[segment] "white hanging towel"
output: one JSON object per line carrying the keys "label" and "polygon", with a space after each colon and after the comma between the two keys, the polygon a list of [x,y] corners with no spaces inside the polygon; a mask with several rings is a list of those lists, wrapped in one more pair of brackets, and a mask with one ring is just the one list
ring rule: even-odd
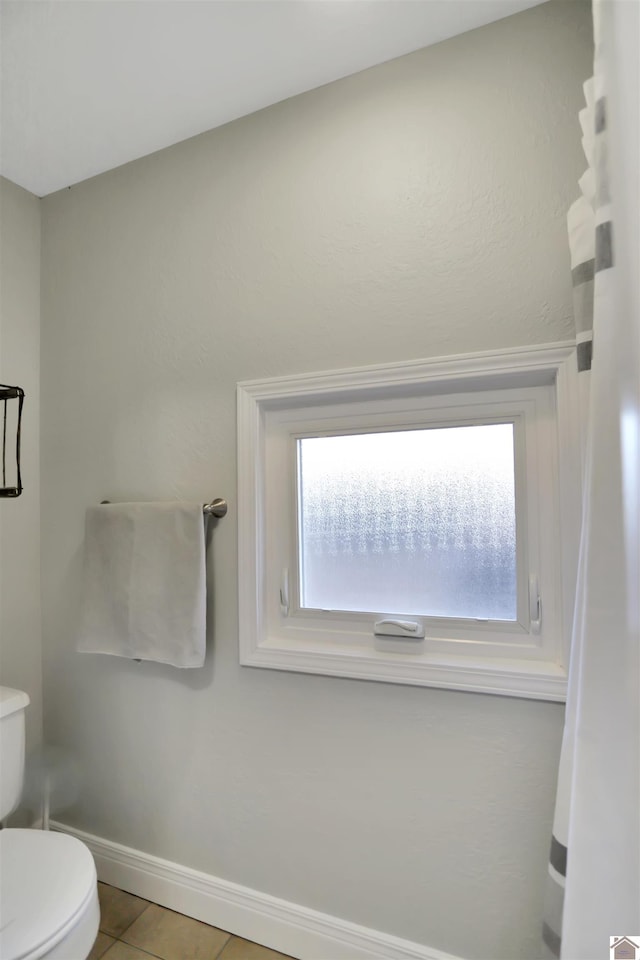
{"label": "white hanging towel", "polygon": [[104,504],[88,508],[86,513],[84,559],[84,589],[77,649],[82,652],[99,653],[164,663],[179,667],[200,667],[204,664],[206,639],[206,592],[205,525],[201,503],[166,502]]}

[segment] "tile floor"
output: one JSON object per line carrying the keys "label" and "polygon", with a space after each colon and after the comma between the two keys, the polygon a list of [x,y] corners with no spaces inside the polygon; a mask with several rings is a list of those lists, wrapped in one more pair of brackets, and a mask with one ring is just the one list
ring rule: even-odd
{"label": "tile floor", "polygon": [[294,960],[280,953],[251,942],[214,927],[172,911],[103,883],[98,883],[101,912],[100,931],[88,960],[147,960],[151,957],[161,960]]}

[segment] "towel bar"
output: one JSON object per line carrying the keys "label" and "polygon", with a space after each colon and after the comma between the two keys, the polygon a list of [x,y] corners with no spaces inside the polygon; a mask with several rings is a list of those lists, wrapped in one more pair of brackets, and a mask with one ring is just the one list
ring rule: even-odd
{"label": "towel bar", "polygon": [[[216,518],[223,518],[227,513],[228,509],[228,505],[226,500],[222,498],[217,498],[209,503],[203,505],[203,514],[206,516],[212,515]],[[110,500],[103,500],[100,504],[109,504]]]}

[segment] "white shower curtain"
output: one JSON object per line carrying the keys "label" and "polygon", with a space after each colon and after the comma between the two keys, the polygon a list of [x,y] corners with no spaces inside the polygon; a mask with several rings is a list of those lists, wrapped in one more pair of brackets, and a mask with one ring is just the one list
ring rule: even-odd
{"label": "white shower curtain", "polygon": [[[543,937],[550,952],[567,960],[598,960],[609,956],[610,937],[640,935],[640,804],[639,509],[640,338],[638,209],[638,124],[640,79],[638,72],[639,5],[633,0],[594,0],[595,75],[585,86],[587,109],[580,114],[589,169],[580,180],[582,195],[568,217],[585,425],[583,523],[567,708],[550,861]],[[591,335],[588,314],[593,316],[593,357],[591,365]]]}

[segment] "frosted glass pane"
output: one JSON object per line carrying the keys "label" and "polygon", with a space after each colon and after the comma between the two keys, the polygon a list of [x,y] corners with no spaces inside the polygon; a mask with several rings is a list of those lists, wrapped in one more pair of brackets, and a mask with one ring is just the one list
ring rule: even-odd
{"label": "frosted glass pane", "polygon": [[468,618],[516,620],[516,541],[513,425],[509,423],[302,439],[298,441],[299,515],[301,606],[308,608]]}

